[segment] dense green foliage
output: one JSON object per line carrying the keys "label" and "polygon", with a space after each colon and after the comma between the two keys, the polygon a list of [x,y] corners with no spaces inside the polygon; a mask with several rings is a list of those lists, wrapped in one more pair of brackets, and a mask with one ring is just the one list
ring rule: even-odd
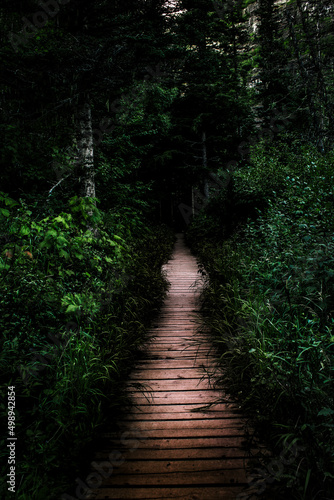
{"label": "dense green foliage", "polygon": [[[135,356],[137,347],[143,342],[150,320],[161,304],[167,285],[161,273],[161,266],[169,257],[174,239],[171,232],[165,228],[150,227],[135,211],[102,213],[88,200],[74,198],[69,201],[68,210],[39,219],[27,205],[15,201],[1,193],[1,214],[3,226],[1,260],[1,352],[0,363],[1,371],[2,401],[7,399],[7,385],[15,386],[17,411],[15,432],[20,443],[18,459],[21,481],[19,498],[49,498],[64,492],[80,452],[106,420],[114,419],[124,401],[121,391],[122,382]],[[1,497],[6,498],[7,485],[2,483]],[[7,409],[3,404],[0,417],[5,421]],[[94,225],[94,233],[87,229],[87,219]],[[3,457],[7,455],[4,439],[1,446]],[[2,470],[2,478],[6,478],[6,471]]]}
{"label": "dense green foliage", "polygon": [[[321,155],[314,149],[295,141],[290,145],[283,141],[276,143],[261,142],[253,148],[248,165],[236,171],[229,192],[216,197],[194,221],[188,232],[188,238],[202,262],[204,275],[208,280],[204,295],[203,311],[205,316],[205,324],[210,326],[215,344],[219,347],[226,374],[223,381],[228,384],[229,389],[240,401],[262,436],[266,434],[277,455],[283,450],[286,442],[298,443],[303,452],[300,457],[277,472],[277,479],[288,488],[289,498],[331,498],[333,494],[334,438],[334,372],[334,272],[333,268],[334,232],[333,216],[334,202],[333,183],[334,177],[333,154]],[[229,216],[233,218],[233,211],[240,212],[231,232]]]}

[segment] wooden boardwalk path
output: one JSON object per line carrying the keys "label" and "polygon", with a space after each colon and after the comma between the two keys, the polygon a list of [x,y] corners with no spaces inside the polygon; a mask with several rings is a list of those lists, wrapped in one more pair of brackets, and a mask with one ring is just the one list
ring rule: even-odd
{"label": "wooden boardwalk path", "polygon": [[[198,307],[198,292],[193,285],[199,277],[196,260],[185,246],[182,235],[178,235],[172,258],[165,267],[171,286],[158,319],[152,327],[153,340],[145,346],[142,357],[132,373],[127,390],[132,393],[135,406],[123,421],[119,423],[120,431],[117,436],[107,434],[104,449],[95,455],[95,471],[100,470],[104,479],[101,485],[93,491],[95,499],[156,499],[223,500],[235,499],[246,484],[246,454],[243,448],[244,434],[244,423],[237,408],[231,404],[221,403],[210,406],[223,394],[214,388],[207,377],[203,378],[204,372],[203,367],[210,370],[215,365],[215,355],[207,338],[199,338],[194,321]],[[139,384],[145,385],[145,392]],[[208,409],[201,408],[209,405]]]}

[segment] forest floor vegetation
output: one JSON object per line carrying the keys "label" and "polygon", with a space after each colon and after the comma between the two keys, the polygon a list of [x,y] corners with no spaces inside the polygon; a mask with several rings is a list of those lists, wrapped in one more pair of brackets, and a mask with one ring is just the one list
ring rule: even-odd
{"label": "forest floor vegetation", "polygon": [[[168,260],[174,243],[174,234],[165,226],[152,226],[136,210],[124,209],[104,213],[97,208],[93,200],[74,197],[69,201],[67,210],[58,213],[50,210],[48,215],[38,218],[31,207],[0,193],[0,215],[2,224],[0,270],[1,307],[0,326],[1,331],[0,368],[2,402],[7,400],[7,386],[15,387],[16,482],[15,498],[41,500],[56,498],[70,489],[81,465],[79,457],[90,444],[107,419],[111,423],[125,403],[122,386],[137,350],[144,340],[150,321],[161,305],[167,288],[167,282],[161,270],[161,265]],[[6,440],[7,434],[1,435],[1,499],[12,498],[5,480],[8,470]],[[7,407],[1,405],[1,420],[7,421]]]}
{"label": "forest floor vegetation", "polygon": [[[314,148],[296,141],[262,142],[253,147],[248,162],[237,170],[225,192],[212,198],[203,211],[193,221],[186,234],[193,250],[200,259],[206,285],[203,298],[204,325],[210,327],[214,344],[220,349],[221,361],[225,369],[222,382],[239,401],[258,433],[277,458],[290,446],[297,446],[300,451],[293,459],[273,470],[267,462],[267,478],[281,489],[283,498],[310,500],[328,500],[334,497],[334,372],[334,227],[333,218],[334,200],[333,183],[334,179],[333,154],[320,154]],[[262,489],[265,482],[262,476],[256,485]]]}

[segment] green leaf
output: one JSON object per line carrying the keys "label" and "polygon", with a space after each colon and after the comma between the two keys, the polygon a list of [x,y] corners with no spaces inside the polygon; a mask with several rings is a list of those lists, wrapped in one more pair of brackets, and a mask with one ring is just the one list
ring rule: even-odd
{"label": "green leaf", "polygon": [[52,237],[57,237],[58,234],[56,230],[55,229],[51,229],[47,231],[45,237],[45,238]]}
{"label": "green leaf", "polygon": [[61,257],[65,257],[63,258],[68,259],[70,256],[71,255],[67,252],[62,248],[61,250],[60,248],[59,256]]}
{"label": "green leaf", "polygon": [[9,210],[1,208],[0,209],[0,214],[4,216],[5,217],[9,217],[10,215],[10,214]]}
{"label": "green leaf", "polygon": [[[65,227],[66,228],[68,229],[69,227],[68,223],[66,221],[63,217],[59,215],[60,216],[58,216],[53,220],[56,222],[62,223]],[[70,218],[71,220],[71,215]]]}
{"label": "green leaf", "polygon": [[65,312],[67,313],[76,312],[80,307],[80,306],[72,304],[69,304]]}
{"label": "green leaf", "polygon": [[334,414],[334,410],[333,410],[330,408],[326,407],[324,408],[318,412],[318,416],[329,416]]}
{"label": "green leaf", "polygon": [[5,204],[8,206],[13,207],[13,206],[17,206],[20,204],[14,200],[10,198],[6,198],[5,200]]}
{"label": "green leaf", "polygon": [[23,236],[29,235],[30,234],[30,230],[29,227],[25,226],[22,226],[20,230],[20,234]]}

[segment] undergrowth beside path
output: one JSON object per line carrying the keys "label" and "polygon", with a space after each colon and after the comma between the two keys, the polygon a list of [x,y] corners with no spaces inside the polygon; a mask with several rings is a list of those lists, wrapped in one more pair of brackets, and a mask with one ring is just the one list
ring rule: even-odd
{"label": "undergrowth beside path", "polygon": [[188,240],[203,265],[202,272],[206,281],[203,302],[204,324],[210,327],[214,343],[220,350],[225,373],[222,382],[239,401],[260,435],[272,449],[274,458],[253,482],[253,491],[260,493],[273,483],[280,489],[282,498],[310,500],[328,500],[334,497],[334,386],[333,382],[334,358],[334,232],[333,217],[334,199],[333,188],[334,172],[332,155],[321,155],[310,147],[297,143],[290,146],[283,142],[278,144],[262,143],[254,147],[247,165],[237,170],[229,187],[210,201],[206,208],[194,220],[188,231]]}
{"label": "undergrowth beside path", "polygon": [[[80,465],[80,457],[106,420],[112,421],[123,404],[122,384],[135,357],[137,348],[144,341],[151,319],[162,303],[168,285],[160,268],[170,257],[175,237],[166,226],[152,227],[138,212],[129,209],[103,213],[95,205],[93,200],[74,197],[69,203],[67,211],[50,213],[41,218],[22,202],[16,202],[1,192],[0,201],[2,223],[0,273],[0,307],[1,350],[0,359],[1,399],[3,403],[0,408],[1,420],[7,422],[7,386],[14,386],[16,394],[14,428],[16,439],[16,500],[41,500],[57,498],[72,487]],[[1,434],[1,499],[14,498],[6,483],[8,470],[8,451],[6,447],[6,433]]]}

